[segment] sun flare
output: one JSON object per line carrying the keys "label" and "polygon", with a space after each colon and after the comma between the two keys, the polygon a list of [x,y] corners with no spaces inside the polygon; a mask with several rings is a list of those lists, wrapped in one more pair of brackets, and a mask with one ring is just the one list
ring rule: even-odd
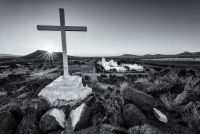
{"label": "sun flare", "polygon": [[48,53],[51,54],[53,53],[53,50],[48,50]]}

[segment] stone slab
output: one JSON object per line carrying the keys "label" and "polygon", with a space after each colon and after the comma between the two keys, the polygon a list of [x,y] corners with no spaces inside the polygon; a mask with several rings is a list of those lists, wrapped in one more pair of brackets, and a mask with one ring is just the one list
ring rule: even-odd
{"label": "stone slab", "polygon": [[167,116],[166,118],[166,114],[165,116],[162,112],[155,108],[153,108],[153,112],[156,117],[159,121],[167,123],[168,121]]}
{"label": "stone slab", "polygon": [[89,127],[89,119],[90,111],[88,107],[85,103],[82,103],[81,105],[74,110],[73,109],[70,113],[71,122],[72,124],[72,128],[75,130],[78,130],[86,128],[88,125]]}
{"label": "stone slab", "polygon": [[39,96],[41,96],[47,99],[53,105],[56,100],[63,100],[67,102],[75,100],[73,101],[81,100],[85,99],[88,95],[92,93],[92,89],[88,87],[84,87],[82,83],[82,78],[77,76],[70,76],[70,78],[68,79],[64,79],[63,76],[61,76],[48,85],[43,89],[41,91],[38,95]]}

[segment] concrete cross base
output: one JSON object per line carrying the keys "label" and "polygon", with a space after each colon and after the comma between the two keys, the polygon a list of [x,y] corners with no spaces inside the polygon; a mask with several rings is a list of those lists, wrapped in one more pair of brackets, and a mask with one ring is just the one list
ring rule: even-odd
{"label": "concrete cross base", "polygon": [[[67,78],[63,78],[63,76],[61,76],[48,85],[43,89],[41,91],[38,95],[48,99],[48,100],[51,104],[53,107],[54,102],[57,100],[61,100],[66,102],[82,100],[86,98],[86,97],[92,93],[92,89],[88,87],[84,87],[82,83],[82,78],[77,76],[70,76]],[[64,102],[63,105],[65,105]]]}

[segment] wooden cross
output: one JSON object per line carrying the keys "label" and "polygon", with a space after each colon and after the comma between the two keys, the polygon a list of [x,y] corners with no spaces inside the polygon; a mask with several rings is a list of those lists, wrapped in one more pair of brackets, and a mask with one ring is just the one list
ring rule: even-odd
{"label": "wooden cross", "polygon": [[49,26],[41,25],[37,25],[37,29],[40,30],[56,31],[61,31],[62,46],[63,56],[63,62],[64,74],[64,78],[68,78],[69,77],[68,62],[67,53],[67,49],[66,36],[65,31],[87,31],[87,27],[77,26],[79,27],[75,26],[65,26],[65,20],[64,9],[60,8],[59,10],[60,14],[60,26]]}

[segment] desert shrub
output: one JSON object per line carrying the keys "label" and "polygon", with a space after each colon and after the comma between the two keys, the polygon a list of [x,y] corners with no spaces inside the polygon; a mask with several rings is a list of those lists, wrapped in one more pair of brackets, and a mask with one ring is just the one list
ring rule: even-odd
{"label": "desert shrub", "polygon": [[85,76],[84,78],[85,80],[89,80],[90,78],[90,76]]}
{"label": "desert shrub", "polygon": [[102,98],[104,98],[103,101],[103,105],[105,109],[106,109],[105,114],[109,119],[110,124],[119,126],[123,124],[122,111],[122,110],[124,106],[124,100],[122,96],[122,93],[125,88],[127,88],[128,84],[127,82],[121,82],[119,85],[121,86],[116,87],[111,90],[107,90],[103,95],[102,93]]}
{"label": "desert shrub", "polygon": [[26,76],[30,76],[30,71],[26,71]]}
{"label": "desert shrub", "polygon": [[24,77],[24,74],[9,74],[8,77],[8,79],[14,81],[21,78],[22,77]]}
{"label": "desert shrub", "polygon": [[137,77],[139,78],[143,78],[145,76],[141,74],[138,74]]}
{"label": "desert shrub", "polygon": [[125,77],[123,76],[109,75],[109,77],[108,77],[105,75],[101,75],[98,79],[99,81],[105,83],[115,85],[119,85],[119,83],[125,81]]}
{"label": "desert shrub", "polygon": [[141,77],[143,78],[139,78],[134,82],[143,82],[141,83],[146,82],[149,80],[146,78],[145,78]]}
{"label": "desert shrub", "polygon": [[156,71],[160,71],[164,68],[160,67],[154,67],[152,68]]}
{"label": "desert shrub", "polygon": [[181,116],[183,116],[183,120],[187,123],[188,127],[197,133],[200,133],[200,115],[199,111],[198,111],[196,106],[193,105],[192,111],[190,112],[185,113]]}
{"label": "desert shrub", "polygon": [[160,73],[156,71],[151,70],[148,74],[150,75],[148,75],[149,79],[153,79],[154,80],[158,79],[159,76],[160,78]]}
{"label": "desert shrub", "polygon": [[124,89],[128,87],[128,82],[124,82],[126,81],[122,82],[121,81],[119,89],[119,90],[121,94],[124,90]]}
{"label": "desert shrub", "polygon": [[8,82],[9,84],[9,79],[7,77],[5,78],[0,79],[0,86],[3,86],[7,84]]}
{"label": "desert shrub", "polygon": [[125,81],[125,77],[123,76],[119,76],[117,78],[119,83],[120,82],[124,82]]}
{"label": "desert shrub", "polygon": [[168,65],[171,67],[175,67],[175,65]]}
{"label": "desert shrub", "polygon": [[163,102],[165,106],[168,111],[174,111],[177,107],[177,105],[175,101],[173,101],[174,99],[173,95],[169,93],[166,93],[162,95],[161,94],[160,98],[162,102]]}
{"label": "desert shrub", "polygon": [[109,82],[112,84],[117,83],[117,76],[115,75],[109,75]]}
{"label": "desert shrub", "polygon": [[135,126],[133,127],[132,127],[128,130],[129,134],[141,134],[141,130],[140,126]]}
{"label": "desert shrub", "polygon": [[108,78],[107,77],[107,75],[103,74],[101,74],[99,78],[100,79]]}
{"label": "desert shrub", "polygon": [[135,82],[137,79],[137,75],[136,74],[132,75],[129,74],[127,75],[126,76],[130,82]]}
{"label": "desert shrub", "polygon": [[97,80],[93,80],[89,79],[91,80],[86,81],[86,83],[88,86],[88,87],[92,88],[93,92],[103,94],[105,92],[103,88],[102,88],[100,84],[99,85]]}
{"label": "desert shrub", "polygon": [[151,79],[151,82],[154,83],[154,84],[159,86],[159,92],[162,93],[166,93],[172,90],[173,90],[174,87],[183,87],[179,85],[185,85],[186,83],[186,79],[185,74],[183,69],[175,68],[172,69],[167,70],[169,69],[162,70],[161,72],[155,72],[151,71],[149,74],[149,79]]}
{"label": "desert shrub", "polygon": [[160,71],[160,74],[163,76],[170,72],[170,69],[164,69]]}

